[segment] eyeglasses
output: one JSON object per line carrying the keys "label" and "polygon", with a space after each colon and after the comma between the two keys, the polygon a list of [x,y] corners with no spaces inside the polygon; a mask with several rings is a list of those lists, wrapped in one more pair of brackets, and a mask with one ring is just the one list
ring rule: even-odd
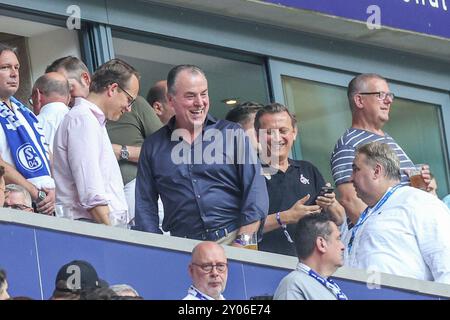
{"label": "eyeglasses", "polygon": [[118,87],[128,96],[128,107],[131,108],[134,103],[136,99],[134,98],[133,97],[128,91],[124,89],[117,83]]}
{"label": "eyeglasses", "polygon": [[395,96],[394,93],[390,92],[379,91],[377,92],[361,92],[357,94],[364,95],[377,95],[378,100],[383,101],[387,98],[393,100]]}
{"label": "eyeglasses", "polygon": [[26,205],[21,204],[17,204],[7,205],[5,202],[4,207],[5,208],[9,208],[19,210],[25,210],[30,209],[32,208]]}
{"label": "eyeglasses", "polygon": [[210,264],[199,264],[193,263],[191,264],[200,267],[205,273],[209,273],[212,272],[213,268],[215,267],[217,271],[217,272],[221,273],[225,272],[227,268],[227,264],[226,263]]}

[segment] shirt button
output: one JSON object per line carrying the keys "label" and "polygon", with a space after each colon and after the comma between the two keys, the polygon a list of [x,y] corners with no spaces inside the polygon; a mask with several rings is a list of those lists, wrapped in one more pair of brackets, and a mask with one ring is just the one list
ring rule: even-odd
{"label": "shirt button", "polygon": [[197,194],[197,198],[200,198],[202,196],[198,195]]}
{"label": "shirt button", "polygon": [[197,183],[197,180],[195,179],[194,178],[193,183]]}

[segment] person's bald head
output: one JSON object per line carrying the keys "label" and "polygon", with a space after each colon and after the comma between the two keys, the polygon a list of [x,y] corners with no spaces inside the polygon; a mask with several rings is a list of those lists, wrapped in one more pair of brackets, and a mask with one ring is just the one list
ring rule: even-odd
{"label": "person's bald head", "polygon": [[60,73],[54,72],[50,72],[43,75],[37,79],[33,87],[31,96],[34,112],[38,115],[42,107],[49,103],[55,102],[59,102],[63,103],[67,105],[69,100],[70,94],[70,89],[68,81],[66,77]]}
{"label": "person's bald head", "polygon": [[189,268],[189,274],[191,277],[194,286],[203,293],[215,299],[219,299],[226,286],[228,272],[227,259],[225,253],[225,251],[222,246],[214,242],[208,241],[204,241],[195,246],[192,252],[192,259]]}
{"label": "person's bald head", "polygon": [[165,124],[173,117],[174,113],[172,106],[168,104],[167,99],[167,80],[160,80],[155,83],[150,89],[147,95],[147,100],[152,107],[162,123]]}

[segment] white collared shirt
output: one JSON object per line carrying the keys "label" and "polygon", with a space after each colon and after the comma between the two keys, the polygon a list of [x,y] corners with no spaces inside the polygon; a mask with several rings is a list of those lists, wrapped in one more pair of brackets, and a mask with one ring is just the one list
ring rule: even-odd
{"label": "white collared shirt", "polygon": [[[215,299],[197,289],[194,285],[191,285],[188,290],[188,294],[181,300],[215,300]],[[221,294],[218,300],[225,300],[225,299],[222,294]]]}
{"label": "white collared shirt", "polygon": [[437,198],[425,192],[415,188],[406,186],[399,189],[388,199],[384,205],[373,213],[361,227],[357,230],[350,253],[346,256],[345,266],[387,273],[423,280],[435,281],[450,284],[450,213],[448,208]]}
{"label": "white collared shirt", "polygon": [[52,153],[53,151],[53,143],[55,134],[58,127],[62,121],[65,115],[69,112],[69,108],[65,104],[61,102],[53,102],[49,103],[42,107],[40,113],[37,117],[42,128],[47,141],[49,144],[49,148]]}

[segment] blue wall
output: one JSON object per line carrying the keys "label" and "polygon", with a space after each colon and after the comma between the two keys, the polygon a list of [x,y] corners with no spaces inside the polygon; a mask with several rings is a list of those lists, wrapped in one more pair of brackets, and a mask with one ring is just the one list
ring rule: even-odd
{"label": "blue wall", "polygon": [[[127,283],[136,288],[141,295],[147,299],[180,299],[185,296],[186,290],[190,283],[187,268],[190,258],[190,253],[85,236],[21,225],[0,222],[0,267],[7,270],[11,296],[25,295],[37,299],[41,299],[41,287],[43,299],[48,299],[52,293],[56,274],[60,266],[74,259],[82,259],[91,262],[97,270],[101,278],[112,284]],[[279,282],[290,270],[280,268],[276,268],[234,260],[230,260],[228,283],[224,296],[228,299],[244,300],[257,295],[273,294]],[[401,290],[384,288],[377,290],[369,290],[364,283],[347,280],[337,279],[339,284],[351,299],[429,299],[433,297]]]}

